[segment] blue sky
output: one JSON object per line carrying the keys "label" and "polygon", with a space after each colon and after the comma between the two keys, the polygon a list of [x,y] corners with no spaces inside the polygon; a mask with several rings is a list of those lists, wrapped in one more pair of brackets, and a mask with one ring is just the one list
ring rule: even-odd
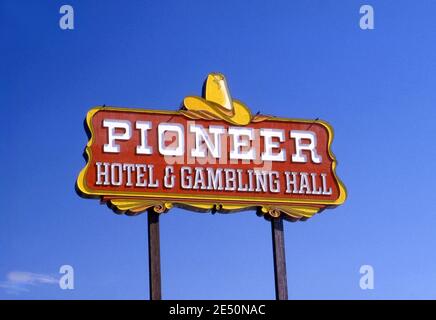
{"label": "blue sky", "polygon": [[[285,229],[289,298],[294,299],[346,298],[352,299],[435,298],[436,286],[436,214],[435,189],[436,93],[436,22],[434,18],[436,3],[430,0],[410,1],[325,1],[68,1],[75,9],[75,30],[60,30],[59,25],[61,1],[1,1],[0,6],[0,112],[2,124],[0,128],[0,190],[2,207],[0,218],[0,298],[39,299],[148,298],[147,228],[146,215],[132,217],[116,215],[96,200],[86,200],[77,196],[74,186],[77,175],[85,163],[82,154],[87,139],[83,126],[84,117],[91,107],[103,104],[115,106],[174,110],[186,95],[199,95],[203,81],[209,72],[217,71],[226,74],[233,97],[245,102],[252,110],[284,117],[322,119],[332,124],[335,130],[333,149],[339,162],[337,173],[348,188],[348,199],[343,206],[322,213],[305,222],[285,223]],[[273,299],[274,291],[270,224],[252,212],[224,215],[201,214],[175,209],[161,217],[161,245],[163,298],[197,299],[222,298]],[[60,265],[73,265],[75,273],[75,290],[61,290],[56,282]],[[375,30],[360,30],[359,7],[370,3],[375,9]],[[373,265],[375,273],[375,289],[361,291],[359,268],[365,264]],[[27,275],[34,280],[17,280],[16,272]]]}

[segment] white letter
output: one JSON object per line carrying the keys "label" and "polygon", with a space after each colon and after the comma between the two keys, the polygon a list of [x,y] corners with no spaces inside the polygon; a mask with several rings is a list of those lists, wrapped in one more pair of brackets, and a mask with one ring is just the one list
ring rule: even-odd
{"label": "white letter", "polygon": [[212,133],[214,137],[214,141],[213,145],[209,136],[203,126],[199,125],[190,125],[190,132],[195,134],[195,149],[191,150],[191,156],[194,157],[204,158],[206,155],[204,145],[201,145],[201,141],[205,142],[208,150],[209,150],[214,158],[220,158],[221,154],[221,136],[225,131],[223,127],[217,126],[210,126],[208,130],[211,135]]}
{"label": "white letter", "polygon": [[59,25],[62,30],[70,29],[74,29],[74,11],[72,6],[70,5],[62,5],[59,10],[59,13],[64,14],[60,19],[59,21]]}
{"label": "white letter", "polygon": [[193,189],[199,189],[204,190],[206,189],[204,172],[203,168],[199,167],[195,167],[195,169],[194,184]]}
{"label": "white letter", "polygon": [[137,121],[136,124],[136,129],[138,129],[142,132],[140,133],[141,139],[141,145],[136,147],[136,153],[139,154],[152,154],[152,147],[148,146],[147,141],[147,130],[151,130],[151,122],[147,121]]}
{"label": "white letter", "polygon": [[174,186],[175,180],[174,171],[174,167],[172,166],[167,166],[165,167],[164,186],[166,188],[173,188]]}
{"label": "white letter", "polygon": [[[291,172],[285,171],[286,181],[286,193],[294,193],[294,194],[298,193],[297,184],[297,172]],[[292,191],[291,188],[291,184],[292,186]],[[292,174],[292,178],[291,180],[291,176]]]}
{"label": "white letter", "polygon": [[[182,156],[184,153],[184,127],[180,124],[165,123],[161,123],[158,127],[159,151],[162,155],[169,156]],[[174,132],[178,135],[176,140],[179,145],[175,148],[170,148],[167,146],[165,146],[165,132]]]}
{"label": "white letter", "polygon": [[363,275],[360,279],[360,288],[363,290],[370,289],[374,289],[374,270],[372,266],[370,265],[362,265],[360,268],[360,274],[364,274]]}
{"label": "white letter", "polygon": [[300,188],[299,193],[302,194],[311,194],[310,185],[309,187],[308,173],[304,172],[300,172]]}
{"label": "white letter", "polygon": [[270,191],[274,193],[279,193],[281,188],[280,187],[280,179],[279,174],[277,171],[273,171],[269,173],[269,183]]}
{"label": "white letter", "polygon": [[148,171],[148,187],[155,188],[159,187],[159,181],[156,179],[153,180],[154,176],[154,165],[147,165]]}
{"label": "white letter", "polygon": [[218,168],[215,170],[212,168],[207,167],[209,168],[206,168],[208,175],[208,185],[207,190],[223,190],[222,184],[222,173],[223,169],[222,168]]}
{"label": "white letter", "polygon": [[[106,163],[96,162],[97,172],[97,180],[96,185],[109,185],[109,163],[105,162]],[[104,166],[104,170],[102,173],[102,166]],[[104,183],[102,180],[102,175],[104,178]]]}
{"label": "white letter", "polygon": [[143,177],[145,177],[145,171],[147,170],[147,166],[144,164],[135,164],[136,170],[136,182],[135,186],[138,187],[147,187],[147,180]]}
{"label": "white letter", "polygon": [[[290,135],[291,138],[295,138],[295,145],[296,147],[295,154],[292,155],[292,162],[300,162],[304,163],[307,162],[307,158],[302,152],[303,150],[307,150],[311,152],[311,158],[314,163],[321,163],[322,157],[318,155],[316,149],[317,142],[316,133],[309,131],[291,130]],[[310,140],[310,144],[303,144],[301,139],[306,139]]]}
{"label": "white letter", "polygon": [[[231,127],[228,129],[228,133],[233,136],[233,144],[232,149],[230,153],[230,159],[255,160],[255,152],[254,147],[245,152],[241,152],[241,147],[249,147],[250,143],[249,141],[253,140],[253,128],[247,128]],[[246,136],[249,138],[248,141],[239,139],[242,136]]]}
{"label": "white letter", "polygon": [[224,168],[225,176],[225,191],[235,191],[236,189],[236,170],[234,169],[226,168],[225,170]]}
{"label": "white letter", "polygon": [[360,28],[363,30],[370,29],[374,29],[374,10],[372,6],[370,5],[362,5],[360,8],[360,14],[364,14],[360,19]]}
{"label": "white letter", "polygon": [[[114,142],[117,140],[129,140],[131,137],[131,125],[130,121],[126,120],[120,120],[105,119],[103,122],[103,127],[108,128],[108,144],[104,144],[103,151],[106,153],[120,153],[120,146]],[[123,129],[125,133],[116,133],[116,129]]]}
{"label": "white letter", "polygon": [[68,265],[62,265],[60,268],[59,273],[64,275],[60,278],[59,283],[60,288],[64,290],[69,289],[71,290],[74,289],[74,270],[72,266]]}
{"label": "white letter", "polygon": [[327,184],[326,177],[327,179],[327,174],[323,173],[321,175],[322,180],[323,190],[322,194],[325,195],[330,195],[332,194],[332,190],[331,187],[327,189]]}
{"label": "white letter", "polygon": [[[123,177],[122,164],[118,163],[112,163],[111,166],[111,185],[115,186],[119,186],[122,185],[123,181]],[[118,175],[117,176],[116,171],[118,171]]]}
{"label": "white letter", "polygon": [[[279,153],[273,154],[272,151],[273,148],[280,148],[280,143],[284,141],[284,130],[268,129],[263,129],[263,127],[260,131],[260,135],[264,137],[264,147],[265,151],[261,155],[261,159],[264,161],[285,161],[286,157],[285,152],[281,148]],[[280,142],[272,142],[272,137],[278,137]]]}
{"label": "white letter", "polygon": [[133,164],[123,164],[123,171],[127,171],[127,181],[126,186],[133,186],[132,179],[132,172],[135,171],[135,165]]}
{"label": "white letter", "polygon": [[181,187],[184,189],[192,189],[192,178],[191,173],[192,175],[192,169],[189,167],[181,167]]}

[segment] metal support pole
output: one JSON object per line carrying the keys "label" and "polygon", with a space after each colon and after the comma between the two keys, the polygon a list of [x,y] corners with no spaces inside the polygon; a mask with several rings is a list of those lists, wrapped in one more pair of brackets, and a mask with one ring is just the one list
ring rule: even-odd
{"label": "metal support pole", "polygon": [[149,268],[149,278],[150,300],[161,300],[161,279],[160,256],[160,246],[159,223],[159,215],[152,208],[148,210],[148,234]]}
{"label": "metal support pole", "polygon": [[283,219],[281,218],[272,218],[271,221],[272,236],[273,250],[274,266],[275,286],[276,300],[288,300],[287,277],[286,272],[286,268],[285,247],[284,242]]}

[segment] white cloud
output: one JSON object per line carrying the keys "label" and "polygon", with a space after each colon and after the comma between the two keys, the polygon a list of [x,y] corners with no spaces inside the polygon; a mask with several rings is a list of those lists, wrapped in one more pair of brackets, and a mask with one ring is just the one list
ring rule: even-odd
{"label": "white cloud", "polygon": [[29,286],[48,285],[58,284],[59,280],[52,275],[35,273],[23,271],[10,271],[6,276],[6,281],[0,282],[0,288],[3,288],[7,293],[16,294],[29,291]]}

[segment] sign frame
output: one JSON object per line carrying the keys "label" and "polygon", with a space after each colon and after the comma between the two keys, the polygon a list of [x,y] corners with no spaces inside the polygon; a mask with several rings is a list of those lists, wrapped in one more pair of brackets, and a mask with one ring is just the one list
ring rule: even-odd
{"label": "sign frame", "polygon": [[184,110],[175,111],[159,110],[148,110],[136,108],[127,108],[100,106],[91,109],[86,115],[86,128],[89,138],[85,151],[87,163],[80,173],[77,180],[77,187],[80,194],[86,197],[99,198],[115,211],[129,215],[135,215],[152,207],[159,213],[163,213],[174,207],[178,207],[192,211],[205,212],[210,211],[228,213],[256,209],[260,209],[260,214],[266,214],[272,217],[279,217],[283,212],[285,217],[291,220],[300,219],[307,219],[326,208],[333,208],[344,203],[346,196],[346,188],[336,173],[337,160],[331,149],[334,133],[330,124],[322,120],[311,120],[265,116],[253,117],[251,122],[276,121],[293,123],[297,122],[312,125],[316,123],[324,127],[328,131],[327,153],[332,161],[331,168],[334,180],[338,183],[339,196],[335,201],[324,200],[276,198],[272,201],[267,198],[257,198],[209,195],[196,195],[180,193],[176,195],[172,195],[152,192],[134,192],[94,191],[87,187],[85,176],[92,160],[91,147],[95,139],[95,135],[92,125],[92,118],[100,110],[178,116],[182,116],[193,119],[191,115]]}

